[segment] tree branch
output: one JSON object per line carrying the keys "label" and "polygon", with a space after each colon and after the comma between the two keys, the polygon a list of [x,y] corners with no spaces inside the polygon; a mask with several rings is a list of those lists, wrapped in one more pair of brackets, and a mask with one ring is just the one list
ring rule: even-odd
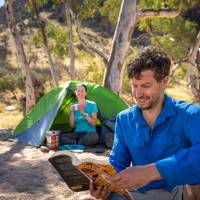
{"label": "tree branch", "polygon": [[184,64],[190,64],[188,58],[184,58],[186,59],[176,60],[175,61],[174,59],[173,64],[176,65],[179,64],[177,65]]}
{"label": "tree branch", "polygon": [[139,43],[142,39],[150,37],[151,36],[147,33],[144,33],[140,35],[136,38],[132,39],[132,41],[136,43],[138,46]]}
{"label": "tree branch", "polygon": [[154,11],[156,10],[138,10],[138,18],[137,16],[138,22],[141,18],[142,19],[153,17],[155,16],[159,18],[174,18],[180,15],[181,11],[181,8],[183,4],[183,0],[180,0],[179,8],[178,10],[174,10],[170,8],[169,7],[164,9],[158,10]]}
{"label": "tree branch", "polygon": [[174,18],[180,15],[181,11],[179,10],[181,9],[177,10],[164,9],[162,10],[138,10],[138,18],[137,22],[138,21],[142,19],[150,18],[151,17],[155,17],[153,16],[160,18]]}
{"label": "tree branch", "polygon": [[180,65],[179,64],[175,64],[170,73],[170,76],[173,76],[176,70]]}
{"label": "tree branch", "polygon": [[169,75],[169,79],[168,84],[171,82],[176,70],[180,65],[179,64],[175,64],[173,68],[171,70]]}
{"label": "tree branch", "polygon": [[79,36],[79,38],[81,42],[86,49],[93,54],[97,54],[98,55],[103,59],[103,61],[105,64],[106,65],[108,61],[108,57],[101,51],[93,46],[87,43],[86,39],[85,38],[85,37],[81,31],[81,28],[79,23],[75,15],[71,9],[70,12],[70,13],[74,22],[76,26],[76,30]]}

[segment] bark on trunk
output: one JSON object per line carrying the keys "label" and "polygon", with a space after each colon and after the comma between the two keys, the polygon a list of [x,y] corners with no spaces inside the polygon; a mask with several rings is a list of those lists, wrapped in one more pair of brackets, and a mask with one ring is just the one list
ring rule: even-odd
{"label": "bark on trunk", "polygon": [[132,35],[136,21],[137,14],[136,11],[136,0],[123,0],[121,6],[120,12],[113,40],[111,53],[104,75],[103,85],[108,88],[115,92],[116,94],[120,94],[121,92],[122,80],[124,72],[125,65],[125,61],[130,43]]}
{"label": "bark on trunk", "polygon": [[58,79],[57,74],[54,68],[53,62],[49,48],[48,43],[47,37],[45,31],[45,21],[41,19],[40,14],[39,16],[39,11],[36,3],[35,0],[31,0],[34,12],[36,16],[37,23],[40,29],[45,48],[45,52],[48,60],[50,70],[52,78],[52,82],[53,86],[54,87],[58,86]]}
{"label": "bark on trunk", "polygon": [[199,60],[199,56],[200,38],[200,31],[197,36],[196,40],[192,48],[191,49],[189,56],[189,65],[188,69],[189,79],[189,87],[191,90],[194,96],[194,101],[199,104],[200,104],[200,78],[199,80],[200,74],[200,70],[198,60]]}
{"label": "bark on trunk", "polygon": [[69,33],[69,42],[70,58],[70,66],[69,70],[71,79],[72,81],[75,77],[75,69],[74,65],[75,61],[74,56],[74,51],[73,36],[72,24],[71,20],[70,9],[70,0],[64,0],[65,13],[66,15],[67,25]]}
{"label": "bark on trunk", "polygon": [[20,65],[21,66],[24,79],[25,83],[25,87],[26,103],[26,113],[28,113],[35,104],[36,102],[35,94],[33,84],[30,68],[25,54],[22,42],[20,35],[17,30],[16,27],[13,12],[12,5],[12,1],[10,0],[6,0],[5,3],[5,9],[8,25],[10,29],[11,33],[13,37],[16,48],[17,57]]}

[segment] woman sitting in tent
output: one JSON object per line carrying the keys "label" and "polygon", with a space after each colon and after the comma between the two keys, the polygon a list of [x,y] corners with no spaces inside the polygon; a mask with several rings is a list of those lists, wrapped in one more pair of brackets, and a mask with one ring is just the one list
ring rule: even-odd
{"label": "woman sitting in tent", "polygon": [[92,101],[86,100],[87,90],[86,86],[83,84],[79,84],[76,89],[75,92],[77,98],[77,102],[73,104],[70,108],[70,124],[73,128],[75,125],[75,130],[73,133],[69,133],[64,135],[61,135],[60,142],[61,145],[68,144],[79,144],[87,146],[91,146],[96,144],[99,140],[99,136],[97,132],[96,131],[97,109],[96,103]]}

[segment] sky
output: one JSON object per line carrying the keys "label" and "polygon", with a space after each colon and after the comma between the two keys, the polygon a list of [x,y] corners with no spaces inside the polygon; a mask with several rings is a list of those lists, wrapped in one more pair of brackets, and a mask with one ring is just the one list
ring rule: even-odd
{"label": "sky", "polygon": [[2,7],[4,3],[4,0],[0,0],[0,7]]}

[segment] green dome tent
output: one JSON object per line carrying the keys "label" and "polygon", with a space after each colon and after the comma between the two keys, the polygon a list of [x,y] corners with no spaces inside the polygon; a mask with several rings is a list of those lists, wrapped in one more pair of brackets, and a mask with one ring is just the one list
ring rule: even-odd
{"label": "green dome tent", "polygon": [[11,134],[11,138],[20,142],[36,146],[42,145],[45,139],[47,131],[52,130],[69,131],[72,129],[69,125],[69,109],[72,103],[75,99],[74,91],[76,87],[76,85],[82,83],[86,85],[87,89],[87,99],[90,100],[95,101],[100,112],[105,118],[111,118],[116,116],[119,112],[128,107],[126,103],[110,90],[99,85],[92,83],[85,82],[79,81],[72,81],[64,85],[51,90],[51,91],[44,95],[34,107],[30,113],[28,113]]}

